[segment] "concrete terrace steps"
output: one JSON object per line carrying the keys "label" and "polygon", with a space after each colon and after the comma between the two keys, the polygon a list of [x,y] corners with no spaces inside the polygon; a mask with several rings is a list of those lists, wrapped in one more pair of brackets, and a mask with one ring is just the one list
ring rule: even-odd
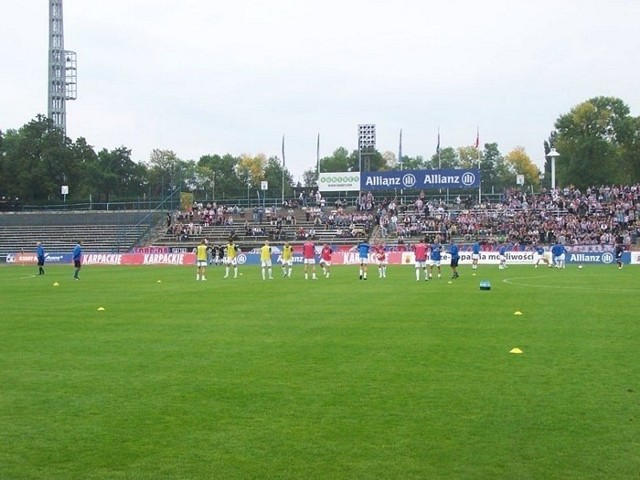
{"label": "concrete terrace steps", "polygon": [[126,252],[139,244],[164,217],[162,212],[135,211],[123,212],[86,212],[33,212],[4,213],[0,214],[0,257],[19,252],[33,252],[38,241],[42,241],[47,252],[63,252],[70,251],[78,240],[82,241],[85,251],[101,253]]}

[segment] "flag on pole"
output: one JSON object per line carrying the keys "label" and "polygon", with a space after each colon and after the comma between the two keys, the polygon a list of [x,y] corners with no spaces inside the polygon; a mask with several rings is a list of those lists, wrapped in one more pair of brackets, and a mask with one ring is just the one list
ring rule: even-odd
{"label": "flag on pole", "polygon": [[400,169],[402,170],[403,161],[402,156],[402,129],[400,129],[399,138],[399,144],[398,161],[400,165]]}
{"label": "flag on pole", "polygon": [[319,176],[320,170],[320,135],[318,132],[317,137],[317,143],[316,154],[317,168],[317,172]]}
{"label": "flag on pole", "polygon": [[437,154],[441,153],[440,152],[440,133],[438,128],[437,140],[436,153]]}
{"label": "flag on pole", "polygon": [[477,132],[475,144],[475,148],[478,149],[480,144],[479,135],[479,128],[477,128]]}
{"label": "flag on pole", "polygon": [[282,140],[282,160],[283,170],[285,166],[285,136],[283,133]]}

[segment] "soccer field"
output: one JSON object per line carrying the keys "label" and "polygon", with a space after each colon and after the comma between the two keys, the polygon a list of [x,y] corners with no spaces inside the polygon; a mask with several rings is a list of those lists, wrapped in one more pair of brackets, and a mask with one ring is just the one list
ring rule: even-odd
{"label": "soccer field", "polygon": [[[390,266],[383,281],[372,266],[368,281],[359,281],[357,267],[335,266],[329,279],[304,280],[300,265],[288,279],[276,267],[273,281],[263,281],[258,267],[240,267],[241,277],[224,280],[222,267],[208,267],[207,282],[195,281],[195,267],[83,267],[79,281],[72,281],[72,266],[48,266],[46,276],[35,276],[36,266],[0,267],[0,443],[0,479],[242,479],[246,478],[311,479],[425,479],[429,478],[632,479],[640,478],[640,364],[638,360],[640,275],[637,268],[608,266],[568,267],[564,270],[527,266],[460,268],[461,277],[451,283],[449,267],[443,267],[443,279],[417,282],[411,266]],[[480,280],[490,280],[491,291],[480,291]]]}

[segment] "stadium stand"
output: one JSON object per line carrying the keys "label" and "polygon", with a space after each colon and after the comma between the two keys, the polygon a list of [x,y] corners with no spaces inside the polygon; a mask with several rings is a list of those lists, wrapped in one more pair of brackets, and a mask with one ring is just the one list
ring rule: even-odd
{"label": "stadium stand", "polygon": [[4,257],[8,254],[33,251],[37,241],[42,241],[48,252],[70,252],[77,241],[82,241],[86,251],[112,253],[126,252],[135,246],[145,243],[162,218],[162,214],[145,211],[119,211],[117,212],[68,212],[26,213],[22,212],[0,213],[0,257]]}
{"label": "stadium stand", "polygon": [[249,212],[243,212],[234,206],[196,204],[189,212],[176,212],[167,218],[166,225],[158,231],[152,241],[154,246],[164,246],[176,248],[189,247],[204,238],[215,244],[225,243],[231,237],[242,246],[248,248],[258,247],[267,239],[277,242],[301,243],[310,238],[319,243],[357,244],[360,239],[369,237],[374,225],[374,218],[372,214],[362,215],[353,208],[344,210],[326,207],[281,208],[281,209],[256,207]]}
{"label": "stadium stand", "polygon": [[477,240],[486,245],[510,244],[522,247],[536,243],[549,244],[558,240],[568,245],[611,245],[622,242],[629,249],[636,245],[640,228],[640,185],[590,187],[583,192],[572,187],[533,194],[514,189],[478,204],[469,196],[448,202],[443,199],[427,198],[422,191],[414,197],[392,198],[377,198],[369,191],[354,205],[314,203],[312,198],[300,203],[292,201],[282,207],[254,207],[246,209],[230,205],[196,203],[187,211],[165,212],[129,211],[106,212],[100,211],[30,213],[0,212],[0,256],[33,249],[37,241],[44,242],[49,252],[70,250],[78,239],[82,240],[86,251],[115,253],[130,251],[133,247],[162,246],[190,249],[204,237],[214,244],[223,244],[231,237],[244,248],[257,248],[268,238],[275,242],[303,243],[308,237],[319,243],[355,245],[364,237],[371,242],[383,242],[389,246],[407,244],[421,237],[434,238],[439,235],[441,241],[455,240],[459,243],[469,243]]}

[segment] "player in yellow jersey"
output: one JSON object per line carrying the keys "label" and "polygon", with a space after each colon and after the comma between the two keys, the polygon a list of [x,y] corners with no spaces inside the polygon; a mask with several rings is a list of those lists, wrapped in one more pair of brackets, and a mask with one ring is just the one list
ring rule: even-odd
{"label": "player in yellow jersey", "polygon": [[207,254],[208,248],[206,240],[203,239],[200,244],[196,248],[196,263],[197,269],[196,280],[206,280],[205,273],[207,262]]}
{"label": "player in yellow jersey", "polygon": [[273,280],[272,271],[271,248],[267,239],[264,244],[260,249],[260,255],[262,271],[262,277],[265,281],[267,272],[268,272],[268,278]]}
{"label": "player in yellow jersey", "polygon": [[241,249],[234,244],[233,239],[229,239],[229,241],[226,247],[225,274],[224,278],[227,278],[229,275],[230,267],[233,266],[234,274],[234,278],[237,278],[238,273],[237,260],[237,256]]}
{"label": "player in yellow jersey", "polygon": [[281,263],[282,267],[283,277],[291,277],[292,272],[293,256],[293,247],[286,241],[282,249],[281,258]]}

